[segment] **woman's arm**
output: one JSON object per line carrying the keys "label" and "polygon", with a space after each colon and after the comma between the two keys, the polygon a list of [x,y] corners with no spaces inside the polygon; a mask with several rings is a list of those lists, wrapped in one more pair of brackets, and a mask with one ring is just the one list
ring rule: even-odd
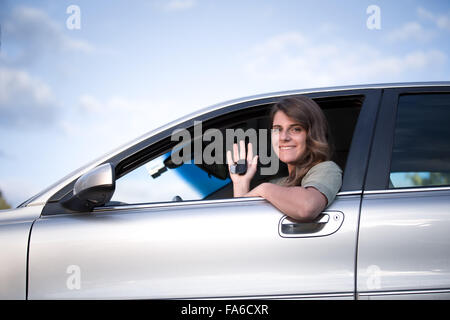
{"label": "woman's arm", "polygon": [[230,150],[227,153],[227,160],[230,170],[230,165],[241,159],[247,159],[248,171],[243,175],[234,174],[230,172],[230,176],[233,182],[233,189],[234,197],[252,197],[256,196],[263,197],[285,214],[296,220],[303,221],[310,221],[314,219],[325,209],[328,200],[325,195],[313,187],[299,187],[301,186],[285,187],[270,183],[263,183],[258,186],[249,192],[250,181],[251,181],[256,172],[258,156],[253,157],[252,145],[248,143],[248,152],[246,157],[245,150],[245,146],[244,141],[240,141],[240,149],[237,144],[233,144],[233,155]]}
{"label": "woman's arm", "polygon": [[246,197],[253,197],[257,196],[265,198],[281,211],[285,214],[296,220],[303,221],[312,221],[324,210],[327,204],[327,198],[319,191],[313,187],[308,187],[306,188],[298,186],[288,187],[270,183],[263,183],[244,195]]}

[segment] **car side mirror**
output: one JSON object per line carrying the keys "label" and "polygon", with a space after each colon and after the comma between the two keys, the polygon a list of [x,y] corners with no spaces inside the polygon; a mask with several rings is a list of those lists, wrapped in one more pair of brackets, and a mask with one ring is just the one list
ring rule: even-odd
{"label": "car side mirror", "polygon": [[103,206],[105,204],[110,200],[115,190],[115,170],[113,165],[109,163],[106,163],[92,169],[78,178],[73,189],[73,195],[67,200],[61,203],[62,206],[71,210],[81,212],[90,211],[95,207]]}

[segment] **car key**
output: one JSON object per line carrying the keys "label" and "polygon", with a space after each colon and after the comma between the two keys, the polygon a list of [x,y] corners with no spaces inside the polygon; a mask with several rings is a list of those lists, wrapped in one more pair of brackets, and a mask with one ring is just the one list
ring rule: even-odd
{"label": "car key", "polygon": [[247,169],[247,161],[244,159],[239,159],[238,162],[230,166],[230,169],[231,173],[236,174],[243,175],[246,173]]}

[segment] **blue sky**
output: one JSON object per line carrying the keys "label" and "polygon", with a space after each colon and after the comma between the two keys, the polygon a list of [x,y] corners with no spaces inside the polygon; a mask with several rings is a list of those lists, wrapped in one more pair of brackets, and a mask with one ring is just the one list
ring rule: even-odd
{"label": "blue sky", "polygon": [[[170,121],[206,106],[226,100],[254,94],[284,90],[328,86],[370,83],[450,80],[450,1],[341,1],[281,1],[151,0],[143,1],[107,0],[65,1],[0,1],[1,42],[0,67],[0,189],[8,202],[15,206],[68,173],[114,148]],[[370,4],[380,7],[381,29],[370,30],[365,23],[370,15],[365,12]],[[66,22],[70,15],[65,11],[71,4],[80,7],[80,29],[67,29]]]}

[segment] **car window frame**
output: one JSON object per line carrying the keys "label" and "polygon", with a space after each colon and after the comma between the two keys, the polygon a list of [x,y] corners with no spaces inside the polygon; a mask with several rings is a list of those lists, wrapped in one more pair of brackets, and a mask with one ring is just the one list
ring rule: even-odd
{"label": "car window frame", "polygon": [[450,94],[450,86],[446,85],[440,86],[433,86],[408,87],[394,88],[388,88],[383,90],[379,113],[376,121],[376,125],[373,143],[372,144],[371,153],[366,180],[364,186],[364,193],[393,192],[404,192],[413,191],[450,189],[450,187],[429,186],[400,188],[390,189],[389,184],[390,172],[394,143],[395,127],[397,116],[399,98],[401,95],[416,94],[426,94],[439,93]]}

